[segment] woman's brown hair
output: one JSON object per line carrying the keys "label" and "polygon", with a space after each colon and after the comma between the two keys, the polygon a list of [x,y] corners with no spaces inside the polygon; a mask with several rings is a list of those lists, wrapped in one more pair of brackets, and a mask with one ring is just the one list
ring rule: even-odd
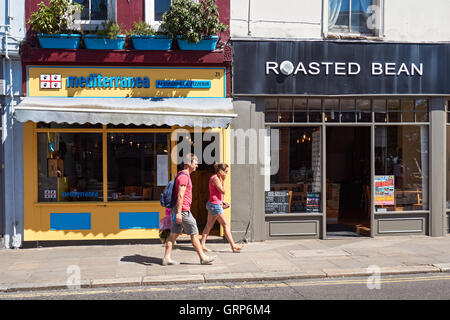
{"label": "woman's brown hair", "polygon": [[216,163],[216,161],[213,165],[214,167],[214,171],[216,175],[220,170],[224,171],[229,167],[228,164],[224,163]]}

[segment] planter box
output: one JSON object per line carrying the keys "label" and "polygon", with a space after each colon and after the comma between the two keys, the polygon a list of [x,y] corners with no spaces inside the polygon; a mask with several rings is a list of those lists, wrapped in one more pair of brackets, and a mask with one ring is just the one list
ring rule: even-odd
{"label": "planter box", "polygon": [[80,44],[81,38],[81,34],[37,34],[38,38],[41,48],[58,49],[78,49]]}
{"label": "planter box", "polygon": [[166,36],[162,35],[132,35],[131,38],[133,45],[136,50],[170,50],[172,43],[172,39],[170,39]]}
{"label": "planter box", "polygon": [[180,35],[177,39],[178,45],[181,50],[195,50],[210,51],[214,51],[216,47],[218,40],[218,36],[206,36],[198,43],[189,43],[188,40],[181,39]]}
{"label": "planter box", "polygon": [[126,36],[124,35],[118,35],[116,39],[108,39],[110,38],[94,35],[84,35],[83,39],[86,47],[87,49],[102,50],[120,50],[124,48]]}

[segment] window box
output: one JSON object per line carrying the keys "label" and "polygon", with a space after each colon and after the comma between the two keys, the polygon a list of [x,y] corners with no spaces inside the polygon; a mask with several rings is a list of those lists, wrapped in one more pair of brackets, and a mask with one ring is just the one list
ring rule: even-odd
{"label": "window box", "polygon": [[124,48],[126,36],[124,35],[118,35],[116,39],[109,39],[109,38],[96,35],[84,35],[83,39],[86,47],[87,49],[102,50],[121,50]]}
{"label": "window box", "polygon": [[81,34],[41,34],[43,33],[37,35],[41,48],[60,49],[76,49],[79,47],[81,39]]}
{"label": "window box", "polygon": [[181,36],[177,36],[177,41],[178,45],[181,50],[197,50],[210,51],[214,51],[216,47],[218,41],[218,37],[217,35],[213,35],[211,36],[204,36],[202,40],[198,43],[189,43],[188,40],[182,39]]}
{"label": "window box", "polygon": [[172,43],[172,39],[170,39],[166,36],[162,35],[132,35],[131,38],[133,45],[136,50],[170,50]]}

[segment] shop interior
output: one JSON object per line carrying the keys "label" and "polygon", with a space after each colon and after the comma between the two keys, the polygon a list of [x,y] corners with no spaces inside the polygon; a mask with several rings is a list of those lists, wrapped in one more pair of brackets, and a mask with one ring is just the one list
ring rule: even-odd
{"label": "shop interior", "polygon": [[326,134],[326,205],[327,237],[340,236],[370,236],[370,146],[371,142],[370,135],[370,127],[326,127]]}

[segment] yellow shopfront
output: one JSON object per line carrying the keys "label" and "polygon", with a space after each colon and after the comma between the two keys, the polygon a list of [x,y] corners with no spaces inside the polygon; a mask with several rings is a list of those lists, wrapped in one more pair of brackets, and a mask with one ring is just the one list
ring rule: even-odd
{"label": "yellow shopfront", "polygon": [[[198,171],[192,174],[194,193],[192,211],[201,230],[206,221],[207,184],[213,161],[227,162],[229,158],[229,124],[235,116],[230,99],[226,98],[224,68],[114,68],[27,66],[27,95],[14,111],[16,119],[24,123],[24,241],[154,239],[159,238],[159,221],[167,214],[159,201],[160,195],[168,181],[174,177],[179,169],[178,160],[185,152],[193,152],[202,160]],[[230,221],[230,208],[224,211]],[[217,234],[222,235],[222,230],[217,229]]]}

